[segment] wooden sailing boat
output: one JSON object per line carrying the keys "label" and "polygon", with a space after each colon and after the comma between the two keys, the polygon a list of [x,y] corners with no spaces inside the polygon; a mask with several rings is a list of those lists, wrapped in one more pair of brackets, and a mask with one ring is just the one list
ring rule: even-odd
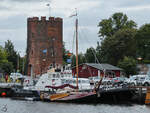
{"label": "wooden sailing boat", "polygon": [[78,24],[77,11],[75,15],[71,15],[74,16],[76,16],[75,27],[76,25],[76,88],[77,86],[76,92],[71,92],[67,93],[57,94],[51,95],[50,99],[52,100],[50,101],[54,101],[69,102],[83,102],[91,100],[91,98],[96,97],[96,92],[94,91],[86,92],[88,91],[84,92],[79,92],[78,81],[78,73],[79,75],[78,66]]}

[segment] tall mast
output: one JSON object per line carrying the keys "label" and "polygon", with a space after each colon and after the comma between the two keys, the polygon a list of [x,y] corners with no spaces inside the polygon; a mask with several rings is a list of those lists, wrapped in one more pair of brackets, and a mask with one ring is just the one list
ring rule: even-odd
{"label": "tall mast", "polygon": [[[79,75],[78,66],[78,18],[76,18],[76,80],[77,90],[78,92],[78,73]],[[77,13],[76,14],[77,16]]]}
{"label": "tall mast", "polygon": [[78,20],[77,13],[77,9],[74,10],[76,10],[76,14],[71,15],[70,17],[76,16],[75,27],[77,28],[75,29],[76,31],[75,35],[76,33],[76,82],[77,90],[76,90],[78,93],[78,73],[79,75],[78,66]]}

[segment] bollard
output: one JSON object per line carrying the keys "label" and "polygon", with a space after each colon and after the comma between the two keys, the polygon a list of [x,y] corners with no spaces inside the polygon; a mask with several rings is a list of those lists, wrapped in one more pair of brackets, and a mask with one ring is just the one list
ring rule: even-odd
{"label": "bollard", "polygon": [[147,88],[146,99],[145,100],[145,104],[150,104],[150,88]]}

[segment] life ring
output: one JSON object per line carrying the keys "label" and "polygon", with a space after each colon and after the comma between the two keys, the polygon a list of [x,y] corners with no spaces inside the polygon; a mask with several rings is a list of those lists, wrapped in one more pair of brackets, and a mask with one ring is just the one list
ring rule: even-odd
{"label": "life ring", "polygon": [[2,92],[1,95],[3,97],[5,97],[7,95],[6,92]]}

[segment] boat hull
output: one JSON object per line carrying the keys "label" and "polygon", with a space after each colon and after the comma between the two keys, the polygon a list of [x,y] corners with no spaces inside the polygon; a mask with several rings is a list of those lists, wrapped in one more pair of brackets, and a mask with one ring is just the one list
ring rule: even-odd
{"label": "boat hull", "polygon": [[90,103],[95,102],[95,101],[97,97],[95,92],[77,92],[73,94],[71,94],[62,98],[61,98],[54,100],[51,101],[55,102],[64,102],[79,103]]}

